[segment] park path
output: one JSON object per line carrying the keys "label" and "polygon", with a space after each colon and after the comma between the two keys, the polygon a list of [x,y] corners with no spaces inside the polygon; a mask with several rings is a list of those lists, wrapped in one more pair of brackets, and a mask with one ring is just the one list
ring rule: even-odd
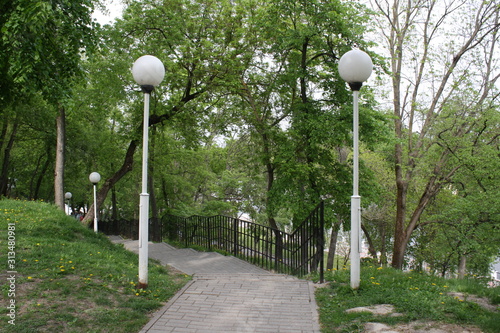
{"label": "park path", "polygon": [[[302,280],[291,276],[272,273],[234,257],[211,252],[200,252],[190,249],[177,249],[164,243],[149,243],[149,257],[158,260],[164,265],[169,265],[194,277],[162,308],[139,333],[179,332],[200,333],[239,332],[284,332],[288,333],[299,332],[320,332],[317,308],[314,296],[314,288],[311,281]],[[138,241],[125,240],[115,236],[109,236],[114,243],[122,243],[126,249],[138,253]]]}

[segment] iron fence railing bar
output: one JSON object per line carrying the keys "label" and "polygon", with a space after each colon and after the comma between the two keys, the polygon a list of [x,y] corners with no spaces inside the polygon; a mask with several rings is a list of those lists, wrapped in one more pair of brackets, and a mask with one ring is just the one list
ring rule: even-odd
{"label": "iron fence railing bar", "polygon": [[[158,221],[161,235],[153,234],[157,229],[152,227],[154,221],[150,218],[150,239],[166,239],[180,243],[187,247],[191,245],[201,246],[210,250],[220,250],[250,262],[265,269],[299,276],[303,276],[315,271],[319,271],[320,281],[324,281],[324,204],[322,201],[291,234],[259,224],[221,215],[209,217],[198,216],[182,217],[166,214]],[[132,239],[138,239],[138,220],[105,220],[100,222],[99,229],[108,234],[119,234]]]}

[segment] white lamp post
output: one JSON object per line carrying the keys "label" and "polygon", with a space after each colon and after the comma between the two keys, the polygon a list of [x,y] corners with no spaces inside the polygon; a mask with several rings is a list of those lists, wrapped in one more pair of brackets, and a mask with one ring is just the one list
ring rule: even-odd
{"label": "white lamp post", "polygon": [[351,288],[358,289],[360,284],[360,277],[361,227],[361,215],[360,211],[361,207],[360,203],[361,199],[358,192],[359,184],[359,140],[358,136],[359,130],[359,116],[358,105],[359,91],[363,83],[370,77],[373,67],[372,61],[369,55],[362,51],[358,50],[351,50],[343,55],[339,61],[338,68],[340,76],[348,83],[353,92],[353,194],[351,198],[351,274],[350,278]]}
{"label": "white lamp post", "polygon": [[147,190],[148,145],[149,109],[149,99],[154,87],[161,83],[165,74],[165,69],[161,61],[156,57],[149,55],[145,55],[136,60],[132,68],[132,73],[135,81],[140,85],[144,95],[143,142],[142,171],[142,193],[140,194],[139,215],[139,279],[138,288],[147,288],[148,282],[148,245],[149,227],[148,223],[149,217],[149,196]]}
{"label": "white lamp post", "polygon": [[67,201],[68,208],[68,212],[67,215],[70,215],[70,200],[72,197],[72,193],[70,192],[66,192],[65,194],[65,198]]}
{"label": "white lamp post", "polygon": [[94,230],[97,234],[98,228],[97,210],[96,191],[96,186],[98,182],[99,182],[101,178],[100,174],[96,172],[93,172],[89,175],[89,179],[90,181],[93,185],[94,205]]}

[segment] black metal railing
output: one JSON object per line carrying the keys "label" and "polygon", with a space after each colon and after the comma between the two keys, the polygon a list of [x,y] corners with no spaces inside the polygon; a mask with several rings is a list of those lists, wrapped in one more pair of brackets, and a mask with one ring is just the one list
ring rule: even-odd
{"label": "black metal railing", "polygon": [[116,220],[106,219],[98,221],[98,230],[108,235],[120,235],[126,238],[136,240],[138,239],[139,225],[139,221],[135,219],[131,220],[120,219]]}
{"label": "black metal railing", "polygon": [[315,271],[319,271],[321,281],[323,281],[324,263],[324,206],[322,201],[294,232],[289,234],[282,231],[258,224],[226,216],[214,216],[210,217],[194,216],[186,218],[170,215],[166,215],[162,218],[163,238],[173,241],[182,242],[186,246],[195,245],[204,247],[210,250],[217,249],[228,253],[269,270],[298,276],[302,276]]}
{"label": "black metal railing", "polygon": [[[106,220],[98,221],[98,230],[103,233],[109,235],[120,235],[126,238],[137,240],[139,237],[139,220],[135,219],[131,220],[119,219],[121,220],[104,219]],[[162,242],[162,226],[161,222],[155,223],[155,219],[151,218],[149,220],[149,240],[156,242]]]}

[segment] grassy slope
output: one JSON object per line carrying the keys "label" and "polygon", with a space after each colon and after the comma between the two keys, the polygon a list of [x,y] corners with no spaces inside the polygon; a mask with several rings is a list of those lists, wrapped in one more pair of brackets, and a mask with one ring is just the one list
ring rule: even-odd
{"label": "grassy slope", "polygon": [[[465,280],[447,280],[437,277],[415,272],[406,273],[390,268],[379,268],[366,266],[361,269],[361,284],[359,290],[353,291],[350,287],[349,270],[327,272],[325,277],[330,283],[328,287],[317,289],[316,296],[320,310],[320,319],[324,332],[361,332],[365,322],[379,322],[391,325],[419,320],[479,326],[484,332],[500,332],[500,287],[494,288],[486,288],[473,279]],[[374,305],[377,304],[391,304],[395,306],[395,310],[403,315],[398,317],[382,316],[375,316],[366,312],[346,314],[345,310],[356,307]],[[470,295],[476,295],[485,297],[492,303],[497,305],[497,312],[487,311],[475,303],[461,300],[448,294],[452,292],[460,292]]]}
{"label": "grassy slope", "polygon": [[[44,203],[8,200],[0,200],[0,261],[2,265],[0,285],[2,295],[0,302],[1,327],[3,332],[136,332],[149,320],[148,315],[159,308],[183,286],[189,278],[169,271],[157,263],[150,261],[149,270],[149,288],[145,290],[134,289],[137,281],[138,263],[137,255],[125,250],[122,246],[112,244],[105,236],[83,227],[75,220],[51,205]],[[14,269],[8,267],[8,223],[15,223],[15,265]],[[10,270],[16,270],[15,297],[9,296],[10,289],[6,274]],[[15,326],[8,323],[9,319],[7,306],[12,298],[16,301],[16,310]]]}

